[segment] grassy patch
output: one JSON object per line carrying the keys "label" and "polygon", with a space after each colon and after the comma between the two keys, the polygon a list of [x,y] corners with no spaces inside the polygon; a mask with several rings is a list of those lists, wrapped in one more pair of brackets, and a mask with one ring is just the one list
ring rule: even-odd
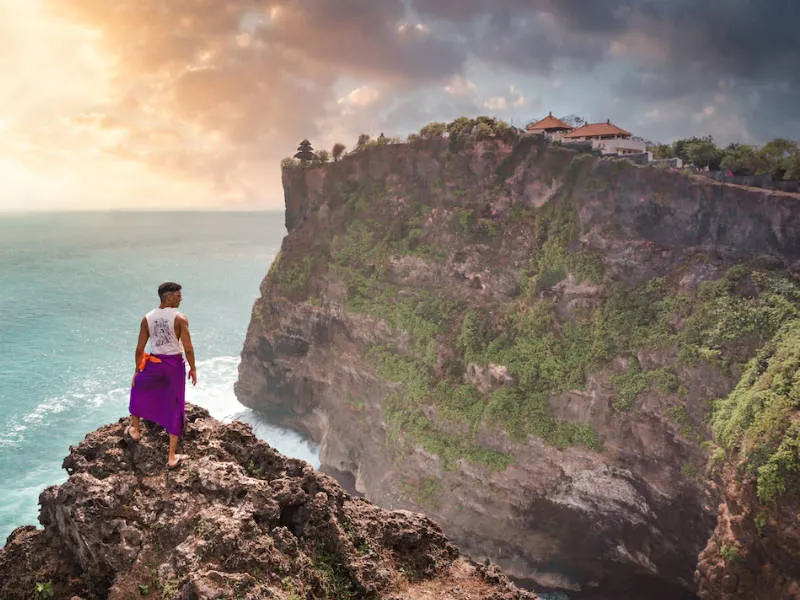
{"label": "grassy patch", "polygon": [[739,549],[736,545],[723,543],[720,548],[720,556],[727,562],[737,562],[740,557],[740,553]]}
{"label": "grassy patch", "polygon": [[[426,414],[425,407],[433,403],[437,388],[433,384],[434,379],[429,370],[414,360],[402,357],[391,348],[372,348],[368,357],[376,366],[379,374],[386,380],[402,384],[402,388],[385,400],[384,411],[390,429],[389,440],[398,441],[405,435],[431,453],[440,456],[444,470],[453,470],[461,459],[501,471],[508,467],[512,459],[508,454],[480,446],[473,441],[474,436],[447,433]],[[457,414],[462,410],[458,404],[446,405],[446,398],[440,402],[445,405],[445,413],[448,409]]]}
{"label": "grassy patch", "polygon": [[419,505],[431,509],[438,509],[438,504],[436,498],[441,485],[441,480],[434,478],[425,478],[420,484],[416,490],[407,489],[407,492],[414,494]]}
{"label": "grassy patch", "polygon": [[326,597],[344,600],[354,599],[362,597],[358,590],[356,589],[348,572],[339,559],[320,546],[318,546],[314,554],[314,566],[321,577],[326,594]]}
{"label": "grassy patch", "polygon": [[756,346],[772,338],[782,323],[798,315],[797,305],[800,300],[800,290],[786,278],[749,271],[745,265],[738,265],[731,268],[722,279],[702,283],[699,290],[699,301],[695,309],[687,319],[681,334],[682,345],[679,356],[686,364],[695,364],[699,359],[724,365],[747,359],[739,342],[748,335]]}
{"label": "grassy patch", "polygon": [[703,436],[698,431],[695,423],[685,406],[681,405],[676,405],[668,408],[665,412],[678,426],[681,434],[684,438],[698,440]]}
{"label": "grassy patch", "polygon": [[280,252],[271,265],[268,275],[272,281],[288,291],[295,292],[300,292],[307,288],[311,275],[313,257],[309,255],[304,256],[291,260],[287,258]]}
{"label": "grassy patch", "polygon": [[603,279],[604,270],[602,260],[598,254],[588,251],[578,251],[575,247],[578,235],[578,226],[576,210],[577,199],[576,195],[588,176],[594,162],[591,156],[578,156],[573,159],[565,173],[563,185],[557,197],[540,208],[535,214],[536,251],[531,258],[525,276],[526,283],[525,287],[527,294],[536,294],[551,287],[571,273],[577,282],[589,281],[593,283],[600,283]]}
{"label": "grassy patch", "polygon": [[626,412],[633,409],[639,394],[650,389],[650,381],[647,373],[643,372],[637,360],[632,358],[630,365],[626,371],[611,378],[611,383],[615,388],[616,396],[612,403],[612,405],[616,410]]}
{"label": "grassy patch", "polygon": [[663,394],[668,395],[676,394],[680,396],[685,396],[688,391],[685,386],[682,384],[674,367],[668,366],[656,370],[650,371],[648,374],[652,381]]}

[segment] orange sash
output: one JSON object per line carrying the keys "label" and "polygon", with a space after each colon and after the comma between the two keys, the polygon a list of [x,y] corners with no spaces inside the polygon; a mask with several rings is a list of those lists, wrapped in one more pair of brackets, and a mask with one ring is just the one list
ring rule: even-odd
{"label": "orange sash", "polygon": [[161,363],[163,361],[159,358],[146,353],[144,353],[142,358],[138,366],[138,370],[140,371],[144,370],[145,366],[146,366],[147,362]]}

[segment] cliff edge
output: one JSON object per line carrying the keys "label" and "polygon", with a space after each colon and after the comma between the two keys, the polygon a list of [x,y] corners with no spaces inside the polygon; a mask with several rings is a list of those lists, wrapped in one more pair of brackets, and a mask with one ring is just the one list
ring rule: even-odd
{"label": "cliff edge", "polygon": [[240,400],[320,442],[322,468],[381,506],[426,511],[470,556],[495,560],[510,575],[537,588],[568,590],[571,597],[695,598],[797,597],[798,469],[794,357],[780,342],[791,337],[799,312],[800,200],[797,196],[731,187],[681,173],[601,158],[534,138],[486,132],[452,123],[449,136],[363,149],[334,164],[283,170],[288,235],[261,288],[242,353],[237,393]]}
{"label": "cliff edge", "polygon": [[535,597],[514,587],[496,567],[475,565],[461,557],[436,524],[424,516],[403,511],[386,511],[348,495],[335,481],[304,462],[282,456],[265,443],[255,439],[249,427],[242,423],[222,424],[197,407],[187,407],[188,428],[183,444],[190,459],[175,471],[163,466],[167,437],[157,426],[144,427],[139,443],[124,434],[124,421],[96,430],[70,452],[63,465],[70,475],[64,484],[47,488],[40,496],[42,531],[31,526],[17,528],[0,551],[0,597],[6,600],[53,598],[128,600],[138,598],[195,600],[238,599],[417,599],[430,598],[518,600]]}

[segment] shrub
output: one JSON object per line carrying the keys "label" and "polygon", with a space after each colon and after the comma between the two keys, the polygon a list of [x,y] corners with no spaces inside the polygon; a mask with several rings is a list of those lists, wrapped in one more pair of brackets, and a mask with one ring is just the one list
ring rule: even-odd
{"label": "shrub", "polygon": [[634,406],[639,394],[644,391],[648,390],[650,385],[648,375],[642,371],[637,359],[633,358],[630,362],[630,365],[626,372],[616,375],[611,378],[611,382],[615,387],[617,393],[612,405],[617,411],[630,411]]}
{"label": "shrub", "polygon": [[720,556],[727,562],[737,562],[740,557],[740,553],[739,549],[736,545],[724,543],[720,547]]}
{"label": "shrub", "polygon": [[781,327],[774,340],[766,345],[746,366],[737,386],[727,397],[716,402],[712,419],[712,426],[717,442],[730,453],[739,456],[747,473],[756,477],[758,499],[763,503],[773,503],[797,486],[800,475],[800,423],[791,419],[797,410],[800,393],[800,320],[792,319]]}
{"label": "shrub", "polygon": [[49,600],[55,598],[55,592],[51,580],[46,582],[36,582],[34,588],[37,598],[44,600]]}

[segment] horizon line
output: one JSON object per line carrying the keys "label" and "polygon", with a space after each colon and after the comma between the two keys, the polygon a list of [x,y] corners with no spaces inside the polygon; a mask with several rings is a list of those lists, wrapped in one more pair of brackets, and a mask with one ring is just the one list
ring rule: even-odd
{"label": "horizon line", "polygon": [[240,213],[244,214],[251,213],[285,213],[285,208],[277,209],[239,209],[191,208],[169,208],[165,209],[157,208],[73,208],[66,209],[60,208],[34,209],[4,209],[0,208],[0,216],[48,214],[96,213],[151,213],[155,212],[166,213]]}

